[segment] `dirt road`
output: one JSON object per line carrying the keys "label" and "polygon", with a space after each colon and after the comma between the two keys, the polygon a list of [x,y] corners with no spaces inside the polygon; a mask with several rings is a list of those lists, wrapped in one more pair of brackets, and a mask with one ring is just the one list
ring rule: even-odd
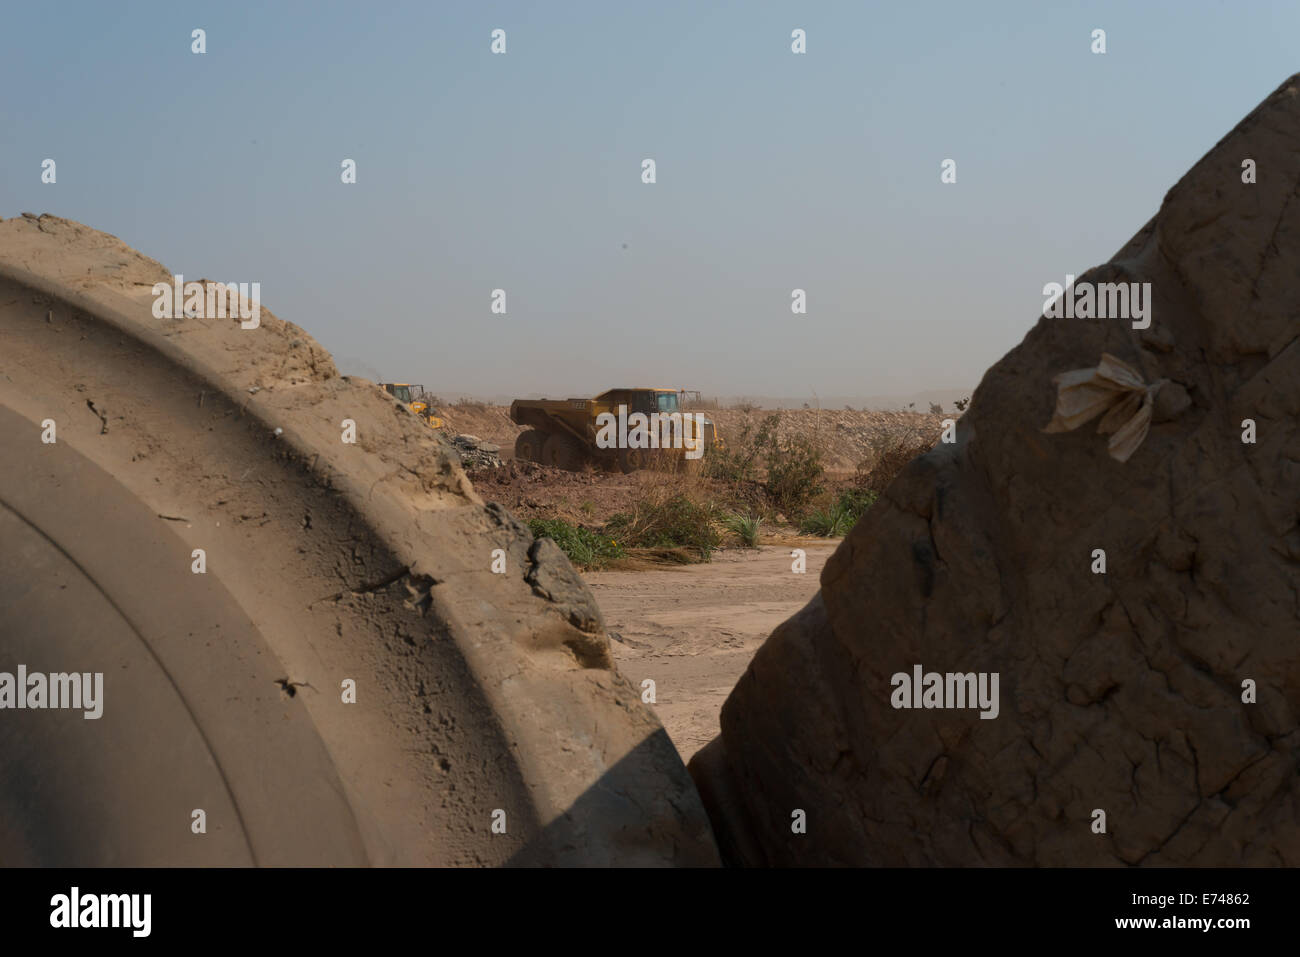
{"label": "dirt road", "polygon": [[753,655],[775,626],[796,612],[817,593],[822,566],[839,541],[830,539],[826,544],[804,544],[808,569],[803,575],[791,572],[790,546],[765,546],[759,549],[718,553],[711,563],[648,571],[590,572],[584,575],[598,600],[613,638],[611,643],[618,668],[638,689],[647,677],[656,683],[654,708],[685,762],[718,733],[719,710]]}

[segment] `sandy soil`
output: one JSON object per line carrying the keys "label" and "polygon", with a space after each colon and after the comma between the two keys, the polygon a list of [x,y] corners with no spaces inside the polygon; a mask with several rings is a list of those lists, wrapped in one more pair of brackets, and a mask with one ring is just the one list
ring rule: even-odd
{"label": "sandy soil", "polygon": [[799,610],[818,592],[821,568],[839,541],[800,544],[808,554],[806,574],[791,573],[790,547],[773,546],[716,553],[712,563],[634,572],[589,572],[584,575],[603,610],[616,663],[626,678],[639,688],[646,677],[655,681],[656,702],[652,705],[685,762],[719,732],[719,709],[753,656],[774,627]]}

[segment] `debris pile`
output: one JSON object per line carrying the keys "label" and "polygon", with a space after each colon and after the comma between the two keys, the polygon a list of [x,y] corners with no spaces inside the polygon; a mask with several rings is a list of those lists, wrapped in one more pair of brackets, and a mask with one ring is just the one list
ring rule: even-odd
{"label": "debris pile", "polygon": [[496,469],[502,467],[503,462],[499,454],[500,446],[483,440],[474,435],[458,434],[451,439],[452,447],[456,452],[464,469],[468,471],[487,469]]}

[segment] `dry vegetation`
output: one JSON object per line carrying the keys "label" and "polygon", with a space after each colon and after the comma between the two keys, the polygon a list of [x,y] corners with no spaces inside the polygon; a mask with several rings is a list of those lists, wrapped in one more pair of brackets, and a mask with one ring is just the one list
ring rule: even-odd
{"label": "dry vegetation", "polygon": [[[801,536],[840,537],[847,533],[904,465],[933,446],[942,431],[942,416],[910,413],[791,410],[769,412],[728,409],[710,412],[727,442],[722,452],[711,452],[701,475],[646,471],[623,475],[592,469],[569,473],[528,462],[508,461],[504,468],[471,472],[476,488],[485,501],[499,501],[531,526],[534,534],[553,537],[578,565],[585,568],[635,567],[647,562],[706,562],[719,547],[755,547],[761,542],[787,542]],[[517,431],[500,408],[468,403],[444,410],[453,431],[469,431],[498,443],[508,455],[514,440],[501,426],[501,419]]]}

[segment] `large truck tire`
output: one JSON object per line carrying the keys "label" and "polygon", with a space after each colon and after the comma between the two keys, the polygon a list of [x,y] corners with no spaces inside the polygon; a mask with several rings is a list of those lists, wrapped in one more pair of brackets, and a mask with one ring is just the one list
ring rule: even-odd
{"label": "large truck tire", "polygon": [[517,460],[532,462],[540,462],[545,438],[545,434],[534,428],[528,428],[515,439],[514,455]]}
{"label": "large truck tire", "polygon": [[548,435],[542,450],[542,463],[548,466],[569,471],[579,471],[586,460],[586,453],[583,447],[575,437],[563,432],[555,432]]}
{"label": "large truck tire", "polygon": [[101,676],[97,718],[79,707],[0,708],[0,865],[278,865],[713,864],[717,855],[699,798],[662,726],[612,665],[600,613],[585,585],[552,541],[534,539],[506,510],[482,504],[442,438],[363,380],[340,377],[329,355],[298,327],[262,310],[257,328],[242,328],[239,319],[154,316],[154,282],[172,283],[171,272],[112,237],[64,219],[27,216],[0,223],[0,706],[8,673]]}

